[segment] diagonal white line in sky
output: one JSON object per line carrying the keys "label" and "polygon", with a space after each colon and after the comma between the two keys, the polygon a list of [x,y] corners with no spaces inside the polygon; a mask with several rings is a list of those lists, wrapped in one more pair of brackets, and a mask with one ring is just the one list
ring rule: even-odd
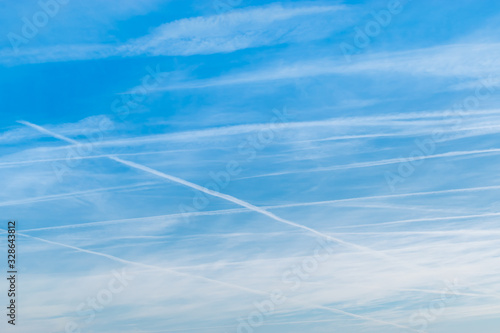
{"label": "diagonal white line in sky", "polygon": [[[67,248],[83,253],[91,254],[109,259],[113,261],[149,269],[158,270],[181,276],[204,281],[215,284],[262,296],[269,297],[269,293],[267,292],[241,286],[231,283],[221,281],[194,274],[179,271],[164,267],[146,264],[128,260],[111,255],[78,247],[49,240],[20,233],[16,233],[17,235],[36,240],[49,244]],[[330,312],[385,325],[401,328],[416,332],[418,331],[409,327],[395,323],[378,319],[363,315],[359,315],[338,309],[290,299],[290,301],[298,305],[309,308],[325,310]],[[0,229],[1,232],[7,233],[5,229]]]}

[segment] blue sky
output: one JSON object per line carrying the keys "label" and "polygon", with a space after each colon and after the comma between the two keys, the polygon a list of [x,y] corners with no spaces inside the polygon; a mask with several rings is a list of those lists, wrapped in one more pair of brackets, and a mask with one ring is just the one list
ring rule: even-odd
{"label": "blue sky", "polygon": [[[17,219],[19,236],[19,319],[15,329],[1,320],[2,332],[263,332],[464,332],[496,333],[500,324],[498,226],[500,211],[498,171],[500,152],[497,135],[500,127],[499,4],[493,1],[456,1],[445,4],[429,1],[292,1],[278,2],[235,0],[171,1],[40,1],[1,2],[0,19],[0,98],[3,112],[0,121],[0,219]],[[6,237],[0,238],[1,249],[6,249]]]}

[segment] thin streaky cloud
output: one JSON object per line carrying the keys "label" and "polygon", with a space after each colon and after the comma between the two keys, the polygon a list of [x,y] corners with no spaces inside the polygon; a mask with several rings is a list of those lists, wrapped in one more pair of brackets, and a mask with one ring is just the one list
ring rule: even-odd
{"label": "thin streaky cloud", "polygon": [[[77,160],[96,159],[107,158],[108,154],[104,155],[74,156],[62,158],[45,159],[31,160],[20,161],[6,162],[0,162],[0,167],[6,168],[9,167],[13,167],[23,165],[30,165],[38,163],[60,162]],[[167,150],[146,152],[128,153],[122,153],[114,154],[114,156],[140,156],[160,154],[171,153],[185,152],[192,151],[196,151],[196,149],[181,149],[177,150]],[[70,148],[74,146],[66,146]]]}
{"label": "thin streaky cloud", "polygon": [[[165,24],[157,28],[150,34],[130,42],[123,47],[124,53],[128,52],[134,54],[169,55],[180,55],[209,54],[221,52],[231,52],[242,49],[274,44],[287,35],[282,32],[275,32],[273,24],[292,19],[307,16],[343,11],[346,6],[314,6],[285,8],[279,5],[265,7],[251,7],[241,10],[236,10],[215,16],[184,19]],[[334,24],[326,29],[333,30]],[[313,39],[323,36],[319,35],[315,37],[307,37]]]}
{"label": "thin streaky cloud", "polygon": [[[72,249],[78,252],[94,255],[106,258],[119,263],[145,268],[162,271],[180,276],[203,281],[213,284],[216,284],[228,288],[236,289],[244,292],[269,297],[269,293],[267,292],[241,286],[231,283],[221,281],[194,274],[179,271],[164,267],[141,263],[120,258],[115,256],[70,245],[52,241],[45,239],[20,233],[17,233],[17,235],[49,244]],[[337,314],[339,314],[379,324],[380,325],[387,325],[410,330],[411,331],[418,332],[418,331],[407,326],[387,321],[369,317],[370,316],[359,315],[335,308],[311,304],[311,303],[299,301],[289,298],[289,301],[301,306],[307,306],[308,308],[325,310]],[[0,229],[3,233],[7,233],[5,229]]]}
{"label": "thin streaky cloud", "polygon": [[456,151],[431,155],[427,155],[417,156],[410,158],[397,158],[366,162],[362,162],[326,167],[303,170],[298,170],[284,171],[236,178],[240,180],[257,178],[281,176],[285,175],[317,172],[321,172],[352,169],[359,168],[371,167],[394,164],[403,163],[410,161],[419,161],[421,160],[454,157],[473,155],[488,155],[495,155],[500,153],[500,148],[468,151]]}
{"label": "thin streaky cloud", "polygon": [[[347,65],[343,57],[321,58],[286,64],[266,64],[257,69],[247,71],[243,73],[233,74],[216,78],[173,84],[154,89],[158,91],[164,91],[207,88],[261,83],[336,75],[370,75],[384,73],[394,73],[412,75],[447,77],[453,76],[470,77],[485,76],[484,81],[493,73],[500,73],[500,68],[494,61],[500,57],[500,44],[496,43],[484,44],[461,44],[447,45],[414,50],[407,50],[398,52],[374,54],[369,56],[360,55],[359,60]],[[475,61],[484,57],[487,54],[488,61]],[[456,65],[451,67],[450,62]]]}
{"label": "thin streaky cloud", "polygon": [[343,228],[347,228],[370,227],[376,227],[390,225],[394,225],[414,223],[421,222],[444,221],[448,220],[471,219],[500,216],[500,213],[494,212],[496,213],[489,213],[469,215],[452,216],[438,217],[434,217],[415,219],[411,219],[395,221],[377,223],[369,224],[358,224],[354,225],[334,227],[339,229]]}
{"label": "thin streaky cloud", "polygon": [[[284,219],[262,208],[253,205],[247,202],[229,195],[208,189],[204,187],[182,179],[175,176],[169,175],[159,171],[140,164],[118,158],[110,155],[108,158],[117,162],[131,167],[157,176],[185,186],[207,194],[233,203],[270,218],[276,221],[305,231],[311,234],[337,243],[356,250],[373,255],[373,256],[394,262],[405,267],[409,266],[415,269],[415,267],[394,257],[388,255],[383,252],[339,239],[339,238],[328,235],[309,227]],[[44,133],[63,140],[67,142],[79,143],[74,140],[70,139],[52,132],[37,125],[24,121],[23,123],[35,129],[40,130]]]}
{"label": "thin streaky cloud", "polygon": [[130,161],[126,161],[112,156],[110,158],[118,162],[129,166],[171,181],[197,190],[212,196],[220,198],[271,218],[276,221],[305,231],[314,235],[337,243],[352,249],[373,255],[373,256],[394,262],[404,266],[413,266],[401,261],[382,252],[363,246],[342,240],[337,237],[331,236],[304,225],[302,225],[280,217],[260,207],[255,206],[247,202],[229,195],[214,191],[201,186],[179,178],[139,164]]}
{"label": "thin streaky cloud", "polygon": [[[160,56],[181,56],[204,55],[233,52],[252,48],[296,42],[324,39],[332,32],[348,25],[342,15],[335,13],[345,11],[348,7],[343,5],[304,6],[300,3],[294,6],[283,6],[279,4],[257,7],[250,7],[239,9],[215,15],[185,18],[162,24],[144,36],[123,42],[64,44],[26,48],[20,48],[16,54],[10,48],[0,50],[0,62],[11,65],[84,60],[95,60],[116,57],[123,58],[145,56],[149,57]],[[319,26],[320,22],[324,22],[322,32],[311,32],[314,28]],[[332,18],[337,18],[336,22],[332,25]]]}
{"label": "thin streaky cloud", "polygon": [[[465,333],[470,328],[482,333],[495,333],[499,325],[500,183],[495,176],[500,163],[500,64],[500,1],[458,1],[450,8],[427,1],[403,1],[400,12],[384,1],[320,1],[248,2],[236,0],[185,1],[135,0],[84,1],[42,0],[38,3],[10,2],[0,14],[0,25],[8,36],[0,43],[1,99],[6,109],[0,131],[1,215],[16,222],[23,275],[20,282],[19,325],[0,324],[0,332],[32,333],[37,331],[61,332],[73,321],[83,331],[118,333],[169,331],[217,332],[255,331],[285,333],[338,331],[342,333],[406,332],[426,321],[428,332]],[[117,295],[89,320],[93,306],[87,300],[106,301],[106,287],[115,274],[113,268],[135,278]],[[262,327],[252,327],[257,309],[269,304],[276,292],[290,299],[263,316]],[[250,179],[241,178],[281,172],[288,175]],[[62,179],[53,168],[67,170]],[[22,235],[38,236],[49,243]]]}
{"label": "thin streaky cloud", "polygon": [[100,193],[123,190],[129,190],[134,189],[139,190],[143,189],[148,188],[153,185],[157,185],[159,183],[149,182],[143,182],[141,183],[127,185],[111,187],[93,189],[89,190],[79,191],[72,192],[59,194],[49,195],[34,197],[23,199],[0,202],[0,206],[4,207],[7,206],[22,205],[34,203],[73,198]]}
{"label": "thin streaky cloud", "polygon": [[251,210],[244,208],[237,209],[232,209],[212,211],[207,211],[193,212],[170,214],[152,216],[124,219],[92,222],[67,225],[55,226],[36,228],[21,230],[21,232],[25,232],[40,231],[61,229],[72,228],[76,228],[93,227],[103,225],[109,225],[127,223],[133,223],[142,221],[161,220],[168,218],[174,219],[189,216],[189,217],[204,216],[226,215],[231,214],[251,212]]}
{"label": "thin streaky cloud", "polygon": [[496,190],[500,189],[500,185],[496,185],[494,186],[485,186],[466,188],[462,188],[443,190],[430,191],[420,192],[407,193],[395,194],[381,195],[349,198],[341,199],[329,200],[306,203],[300,203],[284,204],[279,206],[279,208],[284,208],[306,206],[322,205],[335,203],[340,202],[356,201],[360,200],[371,199],[379,199],[400,198],[416,196],[420,196],[435,195],[453,193],[464,193],[482,191]]}
{"label": "thin streaky cloud", "polygon": [[[418,135],[426,136],[432,134],[431,128],[435,127],[439,131],[443,133],[459,133],[471,131],[485,130],[485,132],[468,133],[455,137],[448,136],[442,140],[447,141],[461,138],[465,136],[478,136],[495,132],[500,125],[494,125],[495,119],[485,119],[484,122],[488,125],[476,126],[465,126],[449,128],[448,123],[453,123],[457,119],[470,118],[477,121],[477,116],[500,115],[500,110],[494,109],[490,110],[480,110],[453,112],[449,110],[445,111],[431,111],[412,112],[407,114],[398,113],[375,116],[331,118],[313,121],[299,121],[295,122],[285,121],[276,124],[273,131],[304,130],[312,128],[322,128],[334,130],[336,128],[343,129],[347,127],[358,128],[372,128],[376,133],[352,135],[341,135],[324,138],[303,140],[279,141],[274,143],[286,145],[296,143],[330,141],[369,139],[400,137],[406,137]],[[72,145],[61,147],[44,147],[44,151],[70,149],[74,147],[126,147],[166,142],[196,142],[209,139],[216,139],[257,132],[269,129],[269,123],[258,123],[254,124],[236,125],[184,131],[127,138],[101,140],[90,143],[79,142],[76,146],[73,141],[66,141]],[[153,154],[155,152],[138,152],[134,153],[115,154],[115,156],[135,156]],[[14,166],[18,163],[29,165],[30,161],[0,162],[0,166]],[[96,156],[75,156],[74,159],[82,159],[105,158],[105,154]],[[196,148],[179,150],[167,150],[164,152],[189,151],[196,151]],[[32,162],[37,163],[49,162],[50,158]],[[415,120],[427,121],[419,125]],[[435,118],[444,118],[439,120],[428,121]],[[400,131],[393,132],[398,127]],[[21,120],[19,123],[26,125]]]}
{"label": "thin streaky cloud", "polygon": [[[330,118],[316,121],[286,122],[277,123],[273,130],[279,131],[290,130],[303,130],[313,128],[344,128],[348,126],[355,128],[385,127],[391,129],[400,128],[403,132],[389,133],[377,133],[353,135],[340,135],[317,140],[340,140],[410,136],[420,134],[427,135],[431,132],[428,127],[433,126],[444,133],[461,132],[482,129],[494,129],[500,127],[492,124],[485,126],[465,126],[457,128],[449,128],[448,123],[454,123],[457,118],[468,117],[476,117],[480,115],[500,114],[499,110],[490,110],[484,111],[478,110],[470,112],[425,112],[406,115],[402,114],[395,114],[372,117],[356,117]],[[269,123],[261,123],[257,124],[251,124],[227,126],[162,134],[158,134],[147,136],[142,136],[120,139],[102,140],[91,144],[79,143],[79,147],[88,145],[104,147],[132,146],[169,141],[178,142],[199,141],[210,138],[216,138],[253,133],[269,129]],[[440,118],[444,119],[419,123],[411,120]],[[308,142],[312,140],[298,140],[292,142]],[[399,120],[408,120],[403,123]],[[408,127],[416,127],[412,129]]]}
{"label": "thin streaky cloud", "polygon": [[[358,197],[313,202],[295,203],[267,206],[263,206],[262,208],[271,210],[276,209],[313,206],[328,205],[347,202],[351,202],[378,199],[402,198],[416,196],[436,195],[454,193],[463,193],[500,190],[500,186],[487,186],[483,187],[464,188],[444,190],[424,192],[419,192],[396,194],[372,196]],[[253,211],[247,208],[240,208],[236,209],[231,209],[208,211],[190,212],[142,217],[126,219],[92,222],[67,225],[36,228],[22,230],[22,232],[40,231],[58,229],[92,227],[99,225],[108,225],[141,221],[151,219],[178,218],[185,217],[208,216],[247,213]]]}
{"label": "thin streaky cloud", "polygon": [[[474,297],[487,298],[499,298],[499,295],[492,294],[488,293],[465,293],[463,292],[453,291],[454,296],[455,295],[466,296]],[[398,291],[412,291],[422,293],[437,294],[442,295],[447,293],[440,290],[431,290],[421,289],[405,288],[403,289],[398,289]],[[448,292],[450,294],[453,292]]]}

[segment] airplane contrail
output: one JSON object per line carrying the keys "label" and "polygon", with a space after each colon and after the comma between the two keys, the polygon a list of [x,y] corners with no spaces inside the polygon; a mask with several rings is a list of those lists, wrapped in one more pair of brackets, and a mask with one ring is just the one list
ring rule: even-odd
{"label": "airplane contrail", "polygon": [[[94,255],[106,258],[119,263],[150,269],[164,271],[176,275],[204,281],[226,287],[262,296],[269,297],[269,293],[267,292],[241,286],[231,283],[221,281],[194,274],[179,271],[169,268],[136,262],[96,251],[89,250],[78,247],[49,240],[20,233],[16,233],[17,235],[36,240],[49,244],[67,248],[80,252]],[[325,310],[330,312],[380,324],[392,326],[405,329],[416,332],[418,331],[409,327],[388,321],[378,319],[363,315],[359,315],[338,309],[290,299],[292,303],[309,308]],[[5,229],[0,229],[1,232],[8,233]]]}
{"label": "airplane contrail", "polygon": [[[104,155],[100,155],[78,156],[71,156],[69,159],[68,157],[47,159],[29,160],[16,161],[8,162],[0,162],[0,167],[8,167],[22,165],[28,165],[38,163],[56,162],[67,161],[68,159],[73,160],[98,159],[102,158],[106,158],[110,155],[108,154]],[[149,152],[127,153],[123,153],[117,154],[114,156],[133,156],[150,155],[161,154],[183,152],[190,151],[194,151],[197,149],[180,149],[178,150],[173,150],[153,151]],[[86,144],[80,144],[83,145],[88,145]]]}
{"label": "airplane contrail", "polygon": [[238,178],[239,180],[248,179],[268,177],[278,176],[302,173],[320,172],[361,168],[394,164],[430,159],[452,157],[472,155],[491,154],[500,154],[500,148],[493,148],[493,149],[466,151],[457,151],[438,154],[430,155],[425,155],[417,157],[407,158],[395,158],[375,161],[361,162],[317,168],[305,170],[294,170],[263,174]]}
{"label": "airplane contrail", "polygon": [[[193,183],[175,176],[170,175],[140,164],[109,155],[107,158],[122,164],[157,176],[199,191],[215,197],[220,198],[238,205],[268,217],[276,221],[305,231],[321,238],[335,242],[349,248],[352,248],[362,252],[369,253],[374,256],[380,258],[390,261],[404,267],[410,267],[413,269],[420,269],[404,261],[399,260],[382,252],[363,246],[342,240],[338,238],[321,232],[309,227],[291,221],[280,217],[262,208],[256,206],[230,195],[224,194]],[[53,132],[38,125],[25,121],[18,121],[41,132],[59,139],[77,145],[81,144],[77,141]]]}
{"label": "airplane contrail", "polygon": [[[500,186],[483,186],[485,187],[462,188],[445,190],[407,193],[386,195],[359,197],[348,198],[314,202],[298,203],[285,204],[268,206],[263,206],[264,209],[278,209],[309,206],[324,205],[347,202],[368,200],[417,196],[421,196],[441,194],[452,193],[474,192],[478,191],[499,190]],[[92,222],[67,225],[44,227],[21,230],[24,232],[49,230],[56,229],[73,228],[90,227],[98,225],[106,225],[124,223],[147,219],[176,218],[187,216],[204,216],[225,215],[251,212],[251,210],[246,208],[237,208],[235,209],[230,209],[209,211],[191,212],[180,213],[151,216],[127,219],[113,220]],[[471,217],[479,217],[483,215],[471,215]],[[457,219],[464,218],[464,216],[456,216]],[[427,218],[421,220],[428,220],[434,218]],[[389,223],[394,223],[399,221],[386,222]],[[348,228],[348,226],[344,226],[339,228]],[[448,217],[451,219],[455,217]]]}
{"label": "airplane contrail", "polygon": [[476,218],[489,217],[500,216],[500,213],[496,212],[494,213],[489,213],[469,215],[451,216],[439,217],[429,218],[411,219],[395,221],[386,222],[370,224],[362,224],[346,226],[340,226],[335,228],[339,228],[337,229],[344,228],[370,227],[377,226],[392,225],[412,223],[416,222],[435,221],[451,220],[460,219],[471,219]]}
{"label": "airplane contrail", "polygon": [[[387,125],[389,121],[414,120],[416,119],[462,117],[469,116],[474,117],[486,115],[496,115],[500,114],[500,110],[494,109],[490,110],[461,111],[459,115],[450,114],[446,111],[400,113],[375,116],[366,116],[342,118],[331,118],[313,121],[293,121],[279,123],[277,128],[290,130],[297,129],[321,127],[330,127],[334,125],[343,126],[369,126],[375,124]],[[212,137],[236,135],[254,132],[268,128],[270,124],[260,123],[252,124],[215,127],[197,130],[190,130],[165,134],[144,136],[97,142],[92,143],[92,145],[100,146],[127,145],[141,143],[149,143],[170,140],[190,140],[194,138],[200,139]],[[349,135],[347,136],[343,135],[317,140],[338,140],[362,138],[393,136],[402,136],[418,134],[417,132],[405,132],[401,133],[384,133]],[[475,129],[499,128],[497,126],[489,124],[486,126],[455,129],[442,128],[443,132],[458,132]],[[432,121],[437,125],[442,123],[442,120]],[[78,145],[89,145],[89,143],[85,144],[79,142]],[[398,124],[404,127],[399,121],[393,124]],[[19,122],[27,125],[26,122],[20,121]]]}
{"label": "airplane contrail", "polygon": [[48,195],[18,200],[12,200],[8,201],[0,202],[0,207],[5,206],[9,206],[26,204],[31,203],[42,202],[61,199],[70,198],[81,195],[86,195],[109,191],[122,190],[145,187],[152,185],[157,185],[153,182],[144,182],[141,183],[129,185],[110,187],[93,189],[89,190],[79,191],[72,192],[52,195]]}

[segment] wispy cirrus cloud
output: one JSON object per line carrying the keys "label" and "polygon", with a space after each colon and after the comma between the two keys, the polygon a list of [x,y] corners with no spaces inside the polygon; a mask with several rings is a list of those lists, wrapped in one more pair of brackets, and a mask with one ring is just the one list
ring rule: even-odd
{"label": "wispy cirrus cloud", "polygon": [[[82,331],[131,332],[236,332],[273,290],[283,291],[288,298],[253,331],[262,333],[399,332],[425,328],[443,333],[464,333],[473,328],[482,333],[495,333],[498,326],[500,184],[498,180],[500,114],[495,80],[499,77],[497,28],[498,4],[491,0],[481,2],[459,1],[445,8],[430,1],[409,2],[398,16],[393,16],[347,64],[338,45],[383,19],[386,1],[347,3],[292,1],[253,4],[236,1],[125,1],[116,13],[110,13],[119,2],[91,2],[69,4],[15,57],[7,50],[0,51],[0,63],[5,64],[1,93],[6,112],[0,136],[0,219],[18,218],[23,267],[19,333],[42,331],[63,332],[67,323],[76,322]],[[123,292],[104,300],[112,271],[125,268],[136,277]],[[147,66],[168,73],[157,90],[141,90],[139,83]],[[0,14],[5,28],[20,15],[33,15],[34,6],[15,3],[27,10]],[[116,102],[139,104],[141,112],[131,112],[124,121],[116,112]],[[491,97],[466,108],[463,103],[478,90]],[[386,173],[406,174],[395,190],[387,186]],[[278,110],[286,110],[273,132],[267,131]],[[214,15],[213,4],[228,4],[229,11]],[[30,128],[15,122],[21,118],[41,125]],[[229,163],[240,165],[236,175],[227,175]],[[94,311],[86,302],[94,297],[102,307]],[[65,177],[58,179],[55,167],[67,166]],[[442,140],[429,141],[436,132],[444,134]],[[319,251],[325,261],[313,261]]]}
{"label": "wispy cirrus cloud", "polygon": [[[215,16],[184,19],[165,24],[157,28],[149,35],[130,42],[125,48],[132,54],[169,55],[183,55],[208,54],[230,52],[248,48],[292,42],[319,39],[326,37],[333,31],[339,29],[342,25],[341,13],[346,10],[346,6],[316,6],[300,7],[300,1],[297,6],[288,8],[277,5],[259,8],[258,7],[232,11],[228,13]],[[332,14],[339,20],[332,24]],[[322,27],[321,32],[317,33],[320,26]]]}
{"label": "wispy cirrus cloud", "polygon": [[182,89],[197,89],[223,86],[248,85],[266,82],[301,79],[333,75],[366,75],[397,74],[426,76],[475,78],[479,76],[483,76],[480,83],[497,86],[498,80],[491,78],[491,74],[498,75],[500,70],[497,60],[500,56],[500,44],[496,43],[479,44],[475,43],[444,45],[428,48],[371,54],[358,56],[352,63],[346,63],[342,57],[336,56],[319,58],[286,63],[284,62],[261,64],[245,71],[207,79],[176,83],[156,88],[160,91],[166,91]]}
{"label": "wispy cirrus cloud", "polygon": [[293,6],[283,6],[279,4],[261,7],[250,7],[212,16],[187,18],[163,24],[155,29],[148,35],[122,43],[68,44],[26,48],[15,54],[9,48],[0,50],[0,61],[6,64],[29,63],[98,59],[116,56],[123,57],[150,56],[182,56],[199,55],[231,52],[251,48],[295,42],[308,41],[325,38],[334,31],[342,28],[347,24],[346,20],[340,12],[346,11],[347,7],[338,5],[332,6],[303,6],[299,3]]}

